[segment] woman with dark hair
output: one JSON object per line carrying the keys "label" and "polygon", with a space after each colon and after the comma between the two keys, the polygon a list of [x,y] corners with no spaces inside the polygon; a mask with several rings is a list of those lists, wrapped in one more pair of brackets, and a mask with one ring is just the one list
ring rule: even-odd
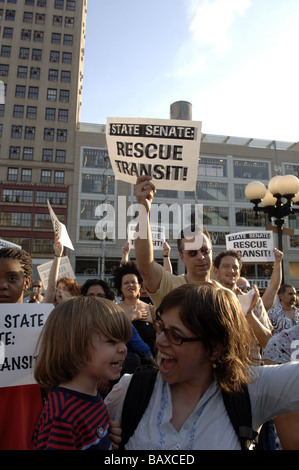
{"label": "woman with dark hair", "polygon": [[[223,287],[204,282],[200,284],[186,284],[175,289],[165,296],[156,312],[155,320],[157,335],[156,342],[159,353],[160,363],[151,397],[135,431],[124,447],[128,450],[241,450],[241,445],[224,404],[223,393],[233,394],[247,385],[251,406],[253,431],[257,431],[263,423],[277,415],[299,410],[299,363],[291,363],[278,366],[252,366],[251,352],[252,344],[252,336],[238,300],[233,292]],[[106,398],[105,402],[113,419],[121,420],[124,399],[132,376],[125,375]],[[250,308],[253,308],[258,298],[257,292]]]}
{"label": "woman with dark hair", "polygon": [[81,295],[86,296],[92,296],[103,297],[113,301],[115,299],[115,295],[114,293],[105,280],[97,279],[88,279],[81,287]]}
{"label": "woman with dark hair", "polygon": [[154,357],[156,352],[155,343],[155,331],[153,325],[154,307],[140,300],[140,291],[142,283],[142,278],[134,262],[124,262],[114,269],[114,285],[122,299],[119,304],[133,325],[137,330],[140,336],[151,350]]}
{"label": "woman with dark hair", "polygon": [[[0,415],[1,419],[0,434],[0,450],[28,450],[32,449],[32,440],[34,428],[43,407],[41,389],[37,384],[31,385],[23,385],[0,388]],[[30,286],[32,273],[32,260],[29,254],[25,251],[18,248],[2,248],[0,251],[0,304],[12,303],[19,304],[23,304],[24,295]]]}

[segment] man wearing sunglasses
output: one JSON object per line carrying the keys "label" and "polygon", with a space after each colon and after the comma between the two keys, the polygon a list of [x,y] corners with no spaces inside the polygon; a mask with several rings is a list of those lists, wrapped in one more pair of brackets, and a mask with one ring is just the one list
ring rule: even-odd
{"label": "man wearing sunglasses", "polygon": [[159,263],[155,262],[150,227],[150,210],[156,189],[149,176],[142,176],[137,178],[135,189],[135,194],[137,201],[140,205],[144,206],[146,210],[139,212],[139,224],[137,231],[146,230],[146,237],[142,232],[142,238],[135,239],[135,249],[137,266],[150,297],[155,306],[159,306],[164,296],[169,292],[175,288],[186,283],[203,282],[201,281],[215,282],[210,279],[210,275],[212,264],[212,243],[208,232],[206,229],[198,227],[190,227],[181,232],[181,236],[177,239],[178,245],[179,255],[186,268],[186,274],[176,276],[166,271]]}

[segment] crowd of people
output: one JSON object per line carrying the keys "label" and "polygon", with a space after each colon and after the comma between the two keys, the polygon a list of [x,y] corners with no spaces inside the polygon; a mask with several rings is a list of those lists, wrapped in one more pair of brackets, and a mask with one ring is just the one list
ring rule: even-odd
{"label": "crowd of people", "polygon": [[[1,248],[0,253],[0,303],[45,303],[54,305],[36,346],[37,358],[34,369],[35,384],[0,388],[1,427],[0,449],[118,449],[124,438],[122,431],[126,424],[123,412],[127,391],[134,386],[135,372],[155,371],[153,387],[135,429],[125,441],[125,450],[193,450],[224,449],[235,450],[243,448],[226,408],[224,397],[247,393],[250,401],[252,436],[259,435],[264,449],[299,449],[299,368],[296,347],[299,342],[299,311],[295,286],[282,283],[282,253],[276,249],[272,275],[268,286],[263,295],[242,276],[242,258],[236,250],[224,250],[213,259],[213,247],[208,230],[193,224],[183,230],[178,240],[179,256],[185,267],[185,274],[175,275],[172,271],[169,244],[163,246],[163,265],[155,261],[150,226],[150,209],[156,191],[150,177],[138,177],[135,187],[136,200],[147,209],[139,212],[139,224],[147,228],[147,236],[135,240],[135,261],[130,261],[128,244],[124,245],[121,259],[114,272],[114,292],[105,280],[89,279],[81,286],[73,279],[59,277],[59,268],[64,246],[55,237],[53,262],[50,270],[47,288],[43,294],[41,280],[32,280],[32,260],[26,251],[16,248]],[[136,410],[140,391],[136,388]]]}

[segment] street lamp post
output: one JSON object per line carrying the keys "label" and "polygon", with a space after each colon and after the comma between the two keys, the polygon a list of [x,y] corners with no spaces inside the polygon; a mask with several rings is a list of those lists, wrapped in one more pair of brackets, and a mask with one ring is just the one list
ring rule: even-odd
{"label": "street lamp post", "polygon": [[270,180],[268,184],[268,190],[263,183],[257,181],[253,181],[248,184],[245,189],[245,197],[254,205],[253,209],[257,216],[257,213],[262,212],[268,215],[269,221],[273,218],[274,222],[277,227],[278,241],[278,249],[283,252],[283,226],[288,216],[296,212],[299,212],[299,209],[293,208],[293,204],[299,202],[299,179],[293,175],[287,175],[283,176],[277,175]]}

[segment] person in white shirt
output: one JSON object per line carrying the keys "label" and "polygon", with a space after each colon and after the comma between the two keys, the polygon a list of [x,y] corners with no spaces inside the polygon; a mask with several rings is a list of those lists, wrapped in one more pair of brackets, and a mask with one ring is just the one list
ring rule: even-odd
{"label": "person in white shirt", "polygon": [[[224,405],[221,390],[235,392],[247,383],[251,404],[253,429],[258,430],[262,424],[277,415],[288,412],[299,411],[299,364],[291,363],[280,366],[252,366],[250,355],[252,336],[237,299],[233,292],[223,287],[219,287],[208,282],[204,282],[198,285],[186,284],[176,288],[166,295],[157,310],[155,323],[157,330],[156,342],[160,357],[159,370],[149,403],[134,433],[125,446],[126,450],[240,450],[240,444]],[[123,404],[132,375],[124,375],[105,400],[111,416],[115,420],[121,420]],[[251,309],[259,297],[257,292]]]}

